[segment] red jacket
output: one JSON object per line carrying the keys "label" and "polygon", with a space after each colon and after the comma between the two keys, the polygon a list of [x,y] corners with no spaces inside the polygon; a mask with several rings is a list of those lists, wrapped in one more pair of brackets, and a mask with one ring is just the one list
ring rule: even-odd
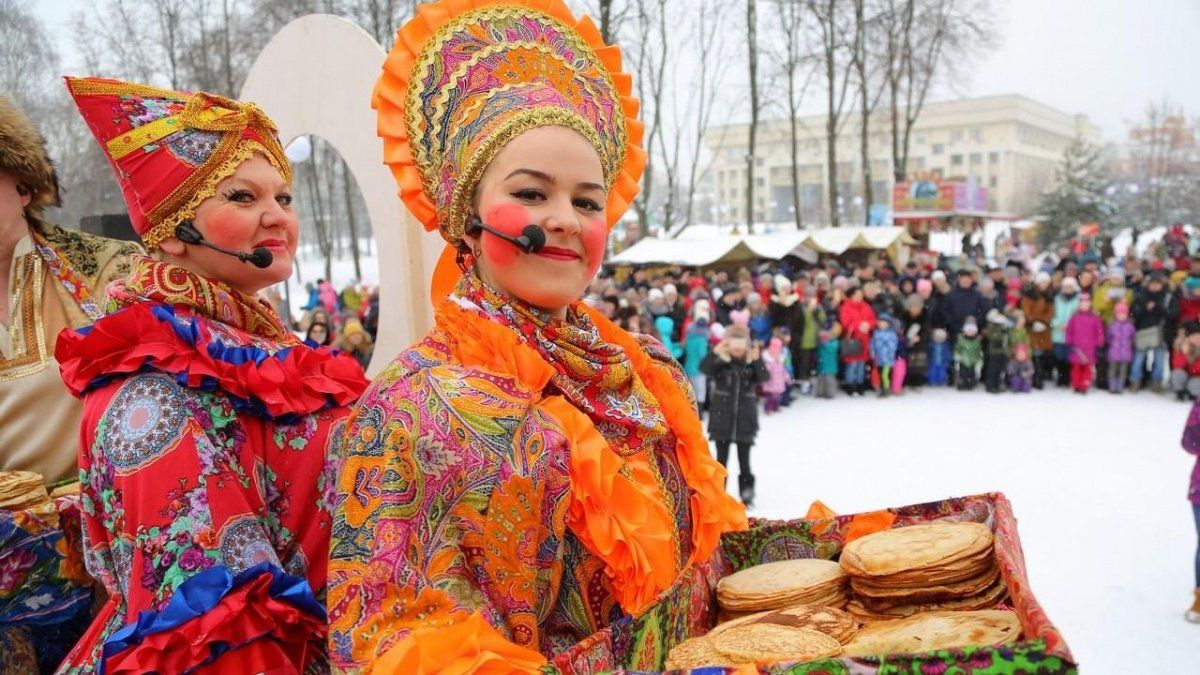
{"label": "red jacket", "polygon": [[[846,337],[858,340],[861,344],[862,348],[858,356],[843,358],[847,362],[864,362],[869,360],[869,344],[871,332],[874,328],[877,321],[877,317],[871,306],[864,301],[860,300],[847,299],[842,304],[839,315],[839,319]],[[860,327],[865,322],[868,326],[867,332],[863,332]]]}

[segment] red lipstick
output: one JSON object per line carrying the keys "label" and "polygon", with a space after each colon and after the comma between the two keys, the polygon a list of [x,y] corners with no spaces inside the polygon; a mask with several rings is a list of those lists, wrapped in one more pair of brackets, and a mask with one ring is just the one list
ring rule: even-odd
{"label": "red lipstick", "polygon": [[545,246],[535,254],[540,256],[558,260],[570,261],[579,260],[583,257],[578,252],[568,249],[551,246]]}

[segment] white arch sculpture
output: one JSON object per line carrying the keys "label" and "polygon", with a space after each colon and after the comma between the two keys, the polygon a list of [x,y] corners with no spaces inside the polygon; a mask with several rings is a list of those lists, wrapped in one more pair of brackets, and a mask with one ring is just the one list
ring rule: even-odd
{"label": "white arch sculpture", "polygon": [[373,377],[401,350],[417,340],[432,324],[429,287],[434,266],[445,243],[435,234],[427,234],[401,203],[394,179],[382,160],[382,144],[376,135],[376,115],[370,104],[372,91],[386,55],[378,43],[355,23],[332,15],[313,14],[292,21],[270,40],[254,62],[240,95],[242,100],[254,101],[268,113],[277,124],[285,147],[298,136],[315,133],[335,147],[349,166],[363,194],[379,252],[380,308],[378,338],[368,374]]}

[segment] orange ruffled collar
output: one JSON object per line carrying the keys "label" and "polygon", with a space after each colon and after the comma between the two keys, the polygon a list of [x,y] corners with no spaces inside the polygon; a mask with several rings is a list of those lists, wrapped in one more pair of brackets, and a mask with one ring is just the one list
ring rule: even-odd
{"label": "orange ruffled collar", "polygon": [[[676,451],[682,473],[690,492],[692,554],[678,570],[671,538],[672,519],[661,498],[649,457],[642,454],[623,457],[610,447],[587,416],[557,394],[538,399],[533,404],[560,424],[572,447],[569,462],[572,502],[568,514],[568,525],[589,551],[604,561],[616,598],[626,612],[637,615],[674,582],[680,571],[709,558],[718,545],[721,533],[748,527],[744,507],[724,491],[725,469],[712,458],[701,424],[686,394],[675,383],[665,366],[654,363],[631,335],[579,302],[572,309],[587,314],[599,330],[602,338],[622,348],[631,360],[636,373],[658,402],[677,441]],[[535,350],[522,342],[516,332],[489,319],[485,314],[447,300],[436,309],[436,323],[454,344],[454,354],[462,364],[511,376],[536,395],[545,390],[557,370]]]}

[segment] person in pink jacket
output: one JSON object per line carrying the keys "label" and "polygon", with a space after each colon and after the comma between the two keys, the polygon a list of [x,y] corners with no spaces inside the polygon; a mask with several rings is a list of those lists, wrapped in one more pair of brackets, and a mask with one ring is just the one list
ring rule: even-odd
{"label": "person in pink jacket", "polygon": [[1069,360],[1071,364],[1071,386],[1077,393],[1086,394],[1094,381],[1097,354],[1106,345],[1105,328],[1102,319],[1092,311],[1091,297],[1086,294],[1080,296],[1079,310],[1072,316],[1066,327],[1065,336],[1070,352]]}

